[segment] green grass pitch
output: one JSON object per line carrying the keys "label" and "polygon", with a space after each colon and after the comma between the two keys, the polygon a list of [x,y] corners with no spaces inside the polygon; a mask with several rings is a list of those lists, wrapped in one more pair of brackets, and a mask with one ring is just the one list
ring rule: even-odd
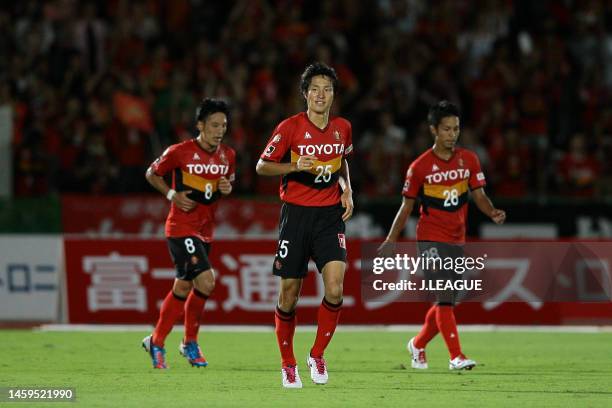
{"label": "green grass pitch", "polygon": [[[146,332],[48,332],[17,330],[1,330],[0,387],[37,386],[75,387],[77,398],[76,403],[52,403],[52,407],[212,407],[307,406],[332,407],[375,406],[446,407],[608,407],[612,406],[612,333],[543,333],[501,332],[463,333],[461,339],[465,353],[481,364],[470,372],[449,372],[447,352],[439,335],[428,347],[429,370],[417,371],[410,368],[405,342],[414,334],[384,331],[337,332],[326,354],[330,379],[325,387],[312,384],[304,359],[314,337],[314,332],[297,332],[294,346],[304,389],[282,389],[279,359],[274,333],[207,332],[203,325],[200,343],[210,365],[201,369],[192,368],[177,351],[181,333],[172,333],[166,343],[169,370],[152,370],[149,358],[139,345]],[[0,404],[4,406],[33,406],[48,407],[49,403],[27,404]]]}

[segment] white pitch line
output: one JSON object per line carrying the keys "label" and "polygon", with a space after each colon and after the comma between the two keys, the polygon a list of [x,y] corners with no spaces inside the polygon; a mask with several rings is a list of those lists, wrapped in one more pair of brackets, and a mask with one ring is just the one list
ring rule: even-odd
{"label": "white pitch line", "polygon": [[[458,325],[459,332],[527,332],[550,333],[607,333],[612,332],[612,326],[555,326],[503,325]],[[43,331],[84,332],[143,332],[152,331],[153,327],[149,325],[115,325],[67,324],[44,324],[33,330]],[[340,325],[336,332],[415,332],[420,330],[421,325]],[[200,327],[202,332],[274,332],[274,327],[270,325],[208,325],[204,324]],[[316,332],[317,326],[311,325],[298,325],[296,330],[300,332]],[[183,332],[183,326],[174,326],[174,331]]]}

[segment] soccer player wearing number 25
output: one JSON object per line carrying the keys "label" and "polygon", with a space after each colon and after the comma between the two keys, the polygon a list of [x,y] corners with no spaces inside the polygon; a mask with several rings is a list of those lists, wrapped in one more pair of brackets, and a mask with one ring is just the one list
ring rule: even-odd
{"label": "soccer player wearing number 25", "polygon": [[313,383],[326,384],[328,380],[327,367],[323,355],[336,329],[342,304],[343,284],[346,262],[345,221],[349,219],[353,210],[352,193],[346,156],[352,152],[351,124],[341,117],[330,117],[330,111],[337,87],[337,75],[333,69],[321,63],[314,63],[306,68],[302,75],[300,87],[307,104],[307,111],[288,118],[276,127],[256,167],[257,174],[267,176],[281,176],[280,196],[283,203],[280,218],[278,247],[273,265],[273,274],[281,277],[279,298],[275,313],[275,330],[282,361],[282,385],[287,388],[302,388],[293,349],[293,338],[296,325],[296,315],[295,311],[303,280],[306,276],[309,259],[313,259],[323,278],[325,293],[318,311],[318,328],[314,344],[306,358]]}
{"label": "soccer player wearing number 25", "polygon": [[[465,241],[465,227],[467,212],[468,190],[479,210],[498,224],[504,223],[506,215],[504,211],[495,208],[484,191],[485,181],[477,155],[472,151],[455,146],[460,132],[458,107],[446,101],[441,101],[430,108],[428,116],[429,127],[434,139],[434,146],[417,158],[408,169],[403,190],[403,201],[386,239],[378,250],[380,255],[388,256],[394,252],[394,246],[413,208],[416,197],[420,198],[420,217],[416,229],[418,252],[428,257],[455,258],[463,256],[463,245]],[[449,369],[472,369],[477,363],[465,357],[462,352],[453,309],[455,301],[455,291],[441,291],[436,293],[437,304],[433,305],[426,314],[424,325],[418,335],[409,341],[407,347],[412,356],[412,368],[423,369],[428,367],[425,351],[426,345],[439,331],[442,335],[450,355]],[[453,280],[458,278],[454,271],[437,270],[424,270],[426,279],[440,279]]]}
{"label": "soccer player wearing number 25", "polygon": [[[213,291],[215,284],[215,275],[208,259],[213,233],[215,208],[219,197],[231,194],[235,173],[235,151],[221,142],[227,130],[229,111],[228,105],[224,101],[208,98],[203,100],[196,112],[198,137],[171,146],[147,169],[146,176],[149,183],[171,201],[171,207],[166,222],[165,231],[171,256],[176,269],[176,276],[172,289],[163,300],[158,321],[152,334],[143,340],[143,347],[150,354],[154,368],[166,369],[164,341],[178,318],[184,311],[185,335],[179,346],[179,351],[193,367],[204,367],[208,365],[197,342],[200,318],[206,301]],[[172,189],[162,178],[169,173],[173,175]]]}

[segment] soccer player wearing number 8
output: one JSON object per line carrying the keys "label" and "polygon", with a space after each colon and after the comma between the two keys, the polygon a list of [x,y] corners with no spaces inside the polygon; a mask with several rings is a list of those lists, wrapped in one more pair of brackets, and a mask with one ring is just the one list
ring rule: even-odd
{"label": "soccer player wearing number 8", "polygon": [[[206,98],[202,102],[196,112],[197,128],[199,132],[197,138],[170,146],[148,169],[146,175],[148,182],[170,200],[172,204],[166,221],[165,230],[171,256],[176,268],[176,276],[172,289],[165,298],[161,306],[160,315],[153,334],[143,339],[143,347],[150,353],[154,368],[166,368],[164,342],[177,319],[184,311],[185,336],[178,349],[193,367],[203,367],[208,364],[202,353],[197,341],[200,320],[204,305],[215,287],[215,275],[207,257],[213,237],[214,213],[218,198],[230,194],[235,176],[235,151],[221,142],[228,127],[229,107],[224,101]],[[165,182],[163,176],[172,174],[172,188]]]}
{"label": "soccer player wearing number 8", "polygon": [[[504,211],[495,208],[484,191],[485,181],[477,155],[472,151],[455,146],[459,136],[459,111],[456,106],[446,101],[442,101],[431,107],[428,116],[429,127],[434,139],[434,146],[417,158],[408,169],[403,190],[403,202],[398,212],[388,235],[378,251],[380,255],[389,256],[394,252],[394,246],[413,208],[416,198],[420,198],[420,216],[416,230],[419,253],[429,257],[454,258],[463,256],[468,196],[470,194],[478,208],[497,224],[503,223],[506,216]],[[412,358],[412,368],[427,369],[425,350],[426,345],[438,332],[442,334],[450,355],[449,369],[470,369],[476,365],[474,361],[466,358],[462,353],[453,309],[456,296],[453,291],[436,292],[437,304],[432,306],[427,313],[424,325],[418,335],[410,340],[407,346]],[[426,278],[457,279],[455,271],[440,271],[424,270]]]}
{"label": "soccer player wearing number 8", "polygon": [[289,388],[302,388],[293,349],[293,339],[296,323],[295,311],[303,280],[307,274],[308,261],[312,258],[323,278],[325,294],[318,312],[318,329],[314,343],[307,358],[312,380],[318,384],[325,384],[328,379],[327,367],[323,354],[333,335],[338,322],[342,302],[343,282],[346,265],[345,221],[349,219],[353,210],[352,193],[346,156],[352,152],[351,124],[341,117],[330,117],[330,111],[337,87],[336,71],[324,64],[316,63],[307,67],[302,75],[300,87],[307,104],[307,111],[293,116],[280,123],[274,131],[257,165],[257,173],[266,176],[281,176],[280,197],[284,202],[281,211],[279,241],[276,255],[272,268],[273,273],[281,278],[281,288],[275,315],[276,334],[282,362],[281,370],[283,386]]}

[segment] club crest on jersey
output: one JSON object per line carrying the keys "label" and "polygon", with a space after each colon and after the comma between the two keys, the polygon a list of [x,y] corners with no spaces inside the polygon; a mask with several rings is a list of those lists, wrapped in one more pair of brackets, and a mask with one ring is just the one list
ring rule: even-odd
{"label": "club crest on jersey", "polygon": [[340,134],[338,130],[335,130],[334,133],[335,140],[338,141],[341,139]]}
{"label": "club crest on jersey", "polygon": [[277,143],[281,141],[281,137],[282,137],[280,133],[278,134],[277,134],[273,137],[272,142],[273,143]]}
{"label": "club crest on jersey", "polygon": [[346,245],[345,234],[339,233],[338,235],[339,247],[345,249],[346,249]]}
{"label": "club crest on jersey", "polygon": [[459,158],[458,160],[459,166],[464,167],[464,162],[462,158]]}
{"label": "club crest on jersey", "polygon": [[434,163],[432,167],[432,170],[430,171],[435,172],[440,170],[438,166]]}
{"label": "club crest on jersey", "polygon": [[305,132],[304,139],[311,139],[312,137],[309,132]]}
{"label": "club crest on jersey", "polygon": [[195,153],[194,154],[192,160],[201,160],[200,157],[197,152]]}

